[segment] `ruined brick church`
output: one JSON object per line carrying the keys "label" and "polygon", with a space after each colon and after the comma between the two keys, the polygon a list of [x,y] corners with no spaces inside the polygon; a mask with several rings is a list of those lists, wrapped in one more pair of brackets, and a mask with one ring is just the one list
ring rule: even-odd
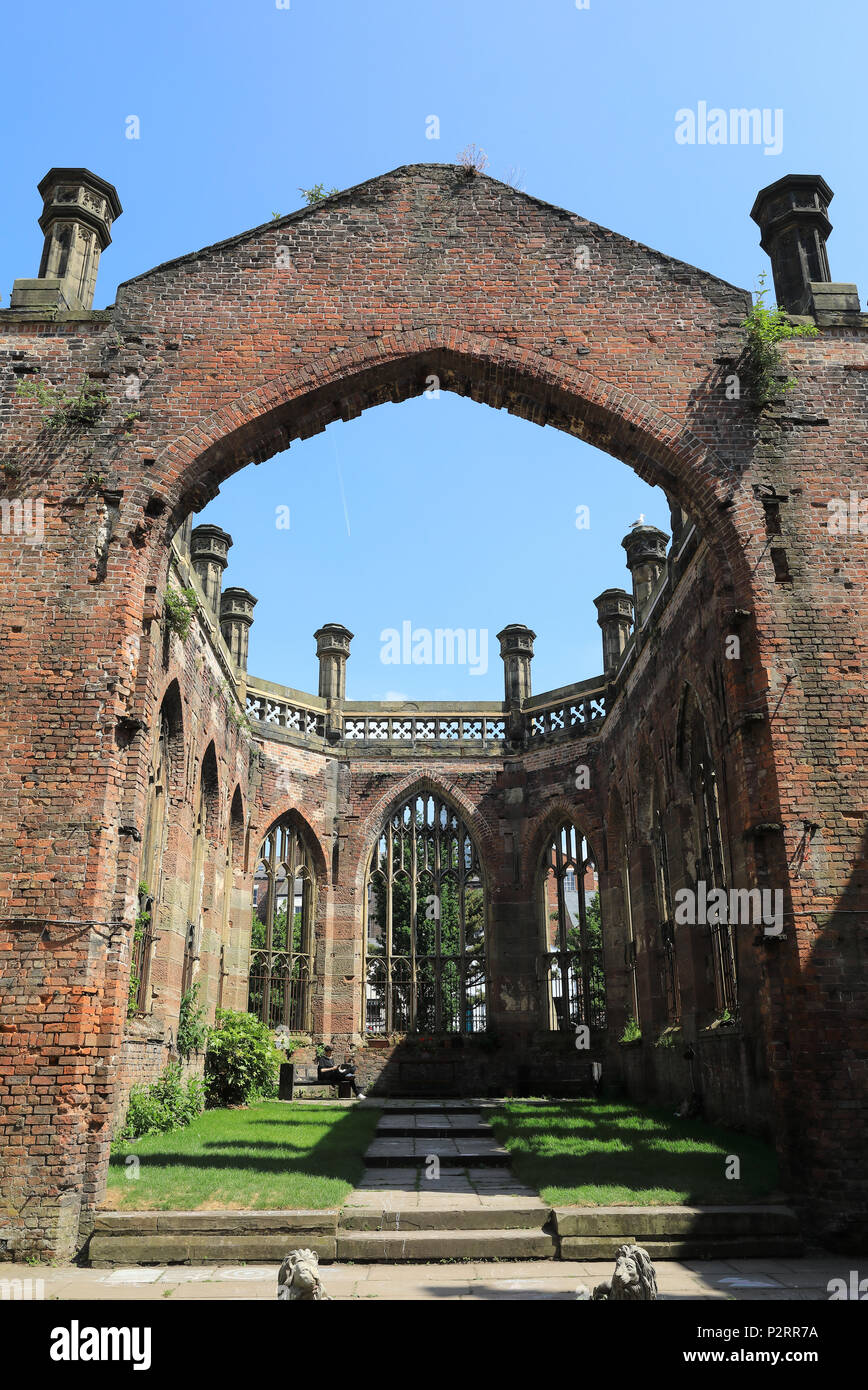
{"label": "ruined brick church", "polygon": [[[52,169],[42,181],[44,250],[38,278],[17,280],[0,320],[2,723],[0,878],[0,1258],[67,1257],[86,1239],[103,1194],[111,1132],[133,1082],[154,1078],[174,1053],[181,999],[195,983],[206,1009],[247,1008],[307,1041],[354,1048],[361,1080],[375,1094],[588,1094],[596,1085],[672,1105],[686,1098],[726,1125],[772,1138],[807,1227],[839,1245],[868,1234],[866,1177],[866,612],[868,325],[854,285],[832,282],[826,254],[831,190],[819,176],[786,176],[759,193],[753,209],[782,308],[820,332],[781,347],[795,385],[761,406],[742,378],[748,292],[484,176],[446,165],[411,165],[122,283],[110,309],[92,311],[97,265],[121,208],[115,188],[85,169]],[[533,630],[514,622],[500,632],[505,698],[493,703],[365,703],[352,700],[351,632],[309,608],[320,673],[317,693],[285,688],[247,670],[255,600],[231,567],[229,533],[193,520],[227,477],[372,406],[421,394],[433,374],[442,388],[572,434],[628,465],[671,500],[671,534],[640,524],[628,530],[597,603],[601,666],[554,691],[533,692]],[[679,917],[678,903],[712,898],[752,910]]]}

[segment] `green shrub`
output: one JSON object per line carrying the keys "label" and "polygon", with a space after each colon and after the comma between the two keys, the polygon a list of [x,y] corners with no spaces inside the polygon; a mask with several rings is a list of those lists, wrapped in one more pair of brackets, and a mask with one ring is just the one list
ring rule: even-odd
{"label": "green shrub", "polygon": [[210,1031],[204,1020],[206,1010],[199,1002],[199,983],[197,982],[183,995],[181,1000],[176,1041],[176,1049],[180,1058],[187,1059],[191,1053],[204,1051]]}
{"label": "green shrub", "polygon": [[274,1042],[272,1031],[265,1022],[246,1012],[227,1010],[217,1010],[217,1026],[210,1034],[205,1066],[205,1082],[208,1105],[213,1107],[249,1103],[254,1100],[268,1098],[275,1094],[283,1055]]}
{"label": "green shrub", "polygon": [[96,423],[109,407],[109,398],[100,388],[88,380],[83,381],[74,394],[67,394],[37,379],[33,381],[20,381],[16,388],[16,395],[24,397],[33,397],[47,413],[43,418],[43,423],[52,429],[60,429],[66,426],[88,427]]}
{"label": "green shrub", "polygon": [[313,205],[322,200],[337,194],[340,190],[334,187],[327,189],[323,183],[320,182],[315,184],[309,189],[299,189],[309,206]]}
{"label": "green shrub", "polygon": [[810,338],[818,336],[816,325],[793,325],[786,312],[776,305],[772,310],[765,305],[766,277],[764,272],[760,277],[754,305],[742,324],[748,334],[744,357],[752,385],[754,402],[757,409],[762,409],[774,397],[793,389],[797,381],[792,376],[781,381],[780,376],[786,368],[786,362],[779,348],[781,342],[795,338]]}
{"label": "green shrub", "polygon": [[164,606],[166,622],[169,630],[175,633],[184,642],[189,634],[193,617],[198,609],[198,600],[195,590],[191,587],[182,589],[180,594],[171,589],[167,589],[164,595]]}
{"label": "green shrub", "polygon": [[179,1063],[169,1063],[153,1084],[133,1086],[130,1093],[126,1117],[122,1128],[116,1138],[116,1142],[130,1141],[149,1134],[167,1133],[182,1128],[203,1111],[205,1102],[205,1086],[199,1077],[191,1077],[185,1083]]}

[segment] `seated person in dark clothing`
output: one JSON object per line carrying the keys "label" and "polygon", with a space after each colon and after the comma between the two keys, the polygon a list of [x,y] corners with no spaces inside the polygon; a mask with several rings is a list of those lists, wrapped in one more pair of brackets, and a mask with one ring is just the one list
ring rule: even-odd
{"label": "seated person in dark clothing", "polygon": [[325,1084],[349,1084],[357,1098],[364,1099],[365,1095],[359,1089],[355,1081],[355,1068],[348,1061],[341,1065],[336,1065],[333,1055],[334,1048],[328,1044],[317,1058],[317,1069],[318,1081]]}

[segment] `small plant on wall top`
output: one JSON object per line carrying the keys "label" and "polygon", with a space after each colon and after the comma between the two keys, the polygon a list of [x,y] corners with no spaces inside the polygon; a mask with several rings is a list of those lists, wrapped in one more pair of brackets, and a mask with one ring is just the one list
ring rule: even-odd
{"label": "small plant on wall top", "polygon": [[194,588],[185,588],[178,592],[172,589],[167,589],[164,595],[164,610],[168,628],[184,642],[188,637],[193,617],[198,609],[198,599]]}
{"label": "small plant on wall top", "polygon": [[780,376],[786,365],[778,344],[792,338],[813,338],[819,334],[815,325],[795,325],[790,322],[786,313],[777,306],[770,308],[765,305],[766,277],[764,273],[759,276],[754,305],[743,322],[747,335],[747,342],[744,352],[744,360],[751,384],[753,400],[757,409],[762,409],[776,395],[792,389],[796,384],[796,379],[791,377],[781,381]]}
{"label": "small plant on wall top", "polygon": [[489,163],[488,158],[484,150],[471,143],[464,148],[457,156],[457,162],[466,177],[471,178],[478,174],[484,173]]}
{"label": "small plant on wall top", "polygon": [[315,204],[324,199],[337,194],[340,190],[336,187],[326,189],[323,183],[320,182],[307,189],[300,188],[299,191],[303,196],[309,206]]}

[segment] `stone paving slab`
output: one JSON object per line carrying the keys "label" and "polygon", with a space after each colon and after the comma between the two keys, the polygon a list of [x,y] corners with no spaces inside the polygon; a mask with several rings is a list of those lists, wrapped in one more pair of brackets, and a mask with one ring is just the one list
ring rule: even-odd
{"label": "stone paving slab", "polygon": [[[612,1261],[517,1261],[490,1264],[474,1261],[458,1264],[324,1264],[321,1271],[327,1291],[338,1301],[355,1299],[464,1301],[471,1300],[574,1300],[578,1283],[591,1287],[611,1275]],[[278,1262],[266,1264],[193,1267],[124,1268],[110,1271],[66,1266],[2,1265],[2,1279],[43,1280],[47,1299],[118,1300],[275,1300]],[[833,1278],[848,1278],[852,1257],[826,1257],[782,1262],[765,1260],[657,1262],[660,1299],[709,1301],[721,1299],[754,1302],[815,1301],[828,1299],[827,1284]]]}
{"label": "stone paving slab", "polygon": [[462,1112],[443,1112],[442,1114],[416,1113],[406,1115],[391,1113],[384,1114],[378,1125],[378,1133],[385,1135],[392,1130],[410,1129],[420,1131],[459,1128],[463,1130],[473,1126],[490,1135],[490,1127],[481,1121],[479,1112],[469,1110]]}
{"label": "stone paving slab", "polygon": [[465,1158],[470,1161],[498,1159],[507,1164],[509,1157],[508,1151],[492,1137],[445,1138],[429,1136],[416,1138],[374,1138],[365,1153],[365,1160],[369,1165],[384,1160],[395,1161],[406,1160],[408,1165],[414,1162],[421,1164],[432,1154],[440,1158]]}

